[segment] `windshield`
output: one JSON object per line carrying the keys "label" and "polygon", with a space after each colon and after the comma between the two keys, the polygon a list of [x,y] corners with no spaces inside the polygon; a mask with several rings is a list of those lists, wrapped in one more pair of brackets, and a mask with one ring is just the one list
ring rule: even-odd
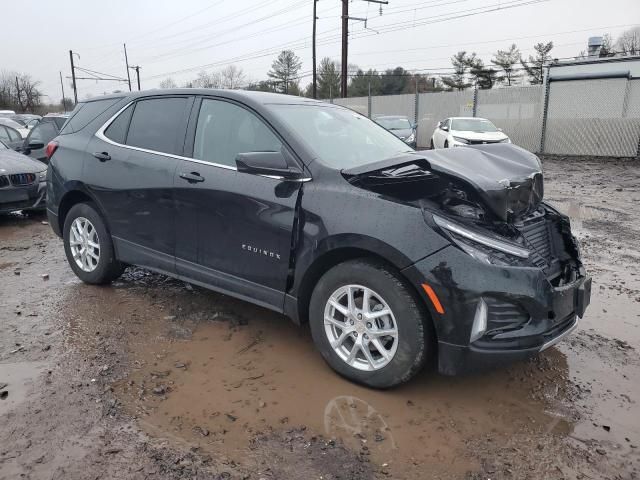
{"label": "windshield", "polygon": [[0,150],[4,149],[8,149],[9,147],[6,145],[0,140]]}
{"label": "windshield", "polygon": [[273,105],[273,111],[307,146],[325,165],[338,169],[348,169],[391,158],[403,152],[413,152],[413,150],[395,136],[369,119],[357,113],[344,108],[328,105]]}
{"label": "windshield", "polygon": [[389,130],[402,130],[411,129],[412,125],[407,118],[380,118],[375,121],[385,128]]}
{"label": "windshield", "polygon": [[498,131],[494,124],[488,120],[484,119],[452,119],[452,125],[451,130],[460,131],[486,132],[494,132]]}

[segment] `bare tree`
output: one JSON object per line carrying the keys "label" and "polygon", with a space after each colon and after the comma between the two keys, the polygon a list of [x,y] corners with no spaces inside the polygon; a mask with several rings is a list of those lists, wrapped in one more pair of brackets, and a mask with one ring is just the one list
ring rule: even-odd
{"label": "bare tree", "polygon": [[177,85],[175,81],[170,77],[168,77],[160,82],[159,85],[160,88],[165,89],[177,88]]}
{"label": "bare tree", "polygon": [[41,100],[42,94],[39,89],[40,82],[31,80],[30,75],[13,72],[2,72],[0,75],[0,106],[22,112],[33,112],[37,110],[41,104]]}
{"label": "bare tree", "polygon": [[222,81],[220,73],[218,72],[207,73],[206,71],[202,71],[198,73],[198,77],[192,82],[194,88],[222,88]]}
{"label": "bare tree", "polygon": [[242,86],[245,82],[246,77],[242,69],[234,65],[229,65],[220,72],[221,82],[222,88],[232,89],[236,89]]}
{"label": "bare tree", "polygon": [[627,56],[640,55],[640,27],[635,27],[630,29],[623,32],[618,38],[615,44],[616,50],[621,54]]}

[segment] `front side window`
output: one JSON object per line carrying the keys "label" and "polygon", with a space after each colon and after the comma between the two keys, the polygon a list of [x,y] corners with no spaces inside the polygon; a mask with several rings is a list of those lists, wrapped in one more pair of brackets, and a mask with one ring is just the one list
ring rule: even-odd
{"label": "front side window", "polygon": [[184,138],[184,132],[182,131],[183,117],[187,102],[187,98],[168,97],[170,98],[157,98],[138,101],[135,105],[126,140],[127,145],[138,147],[160,152],[177,154],[182,152],[177,143],[180,137]]}
{"label": "front side window", "polygon": [[273,112],[325,165],[338,169],[348,169],[388,159],[403,153],[414,152],[403,141],[376,123],[361,115],[345,108],[329,105],[278,104],[272,106]]}
{"label": "front side window", "polygon": [[249,111],[235,104],[223,101],[204,99],[200,109],[196,130],[193,157],[197,159],[234,167],[236,157],[239,153],[273,151],[280,151],[283,145],[273,132],[255,115]]}

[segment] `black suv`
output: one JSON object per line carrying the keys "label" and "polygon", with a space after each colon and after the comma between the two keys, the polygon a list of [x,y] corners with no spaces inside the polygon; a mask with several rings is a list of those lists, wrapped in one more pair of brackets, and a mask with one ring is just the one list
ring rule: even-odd
{"label": "black suv", "polygon": [[575,328],[589,301],[590,288],[567,217],[542,201],[543,182],[539,158],[510,144],[416,153],[395,136],[366,117],[342,107],[302,98],[257,92],[176,89],[102,97],[79,104],[57,138],[48,146],[49,160],[47,194],[50,225],[63,240],[69,264],[80,280],[100,285],[119,277],[126,265],[135,264],[281,312],[298,323],[309,322],[316,346],[335,371],[362,384],[384,388],[407,381],[429,361],[447,375],[526,357],[547,348]]}

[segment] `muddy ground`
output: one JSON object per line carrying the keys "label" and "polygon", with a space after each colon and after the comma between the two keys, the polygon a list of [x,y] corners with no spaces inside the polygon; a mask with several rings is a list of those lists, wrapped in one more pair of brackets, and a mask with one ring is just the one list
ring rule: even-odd
{"label": "muddy ground", "polygon": [[66,265],[62,244],[41,216],[0,216],[0,393],[0,437],[0,479],[350,479],[390,478],[533,479],[634,479],[640,476],[640,228],[640,163],[631,161],[545,158],[546,198],[570,216],[581,243],[586,265],[594,279],[593,302],[576,334],[528,362],[477,375],[449,379],[427,370],[405,386],[389,391],[375,391],[352,385],[329,370],[313,347],[307,328],[300,328],[272,312],[139,269],[129,269],[121,279],[108,288],[81,284]]}

